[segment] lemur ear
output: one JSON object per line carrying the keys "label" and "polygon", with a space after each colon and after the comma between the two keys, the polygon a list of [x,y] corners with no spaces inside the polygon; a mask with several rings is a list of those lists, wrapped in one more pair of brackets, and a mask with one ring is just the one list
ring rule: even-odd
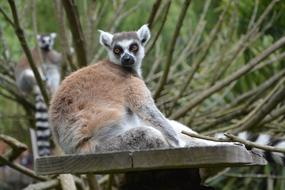
{"label": "lemur ear", "polygon": [[137,32],[137,34],[143,46],[144,45],[147,43],[151,36],[151,34],[149,29],[148,24],[146,24],[142,26]]}
{"label": "lemur ear", "polygon": [[111,48],[112,38],[113,40],[113,35],[111,33],[105,32],[101,30],[97,30],[100,32],[100,40],[99,40],[101,45],[102,45],[106,48],[108,49]]}
{"label": "lemur ear", "polygon": [[52,39],[53,37],[53,39],[57,37],[57,34],[56,33],[51,33],[50,35]]}
{"label": "lemur ear", "polygon": [[41,39],[41,35],[37,34],[39,35],[36,36],[38,41]]}

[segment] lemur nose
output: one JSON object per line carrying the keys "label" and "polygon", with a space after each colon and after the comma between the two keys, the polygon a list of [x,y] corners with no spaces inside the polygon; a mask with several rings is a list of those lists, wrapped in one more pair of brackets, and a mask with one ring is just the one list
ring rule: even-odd
{"label": "lemur nose", "polygon": [[126,54],[121,58],[121,62],[123,66],[130,66],[134,64],[134,62],[135,62],[133,57],[127,54]]}

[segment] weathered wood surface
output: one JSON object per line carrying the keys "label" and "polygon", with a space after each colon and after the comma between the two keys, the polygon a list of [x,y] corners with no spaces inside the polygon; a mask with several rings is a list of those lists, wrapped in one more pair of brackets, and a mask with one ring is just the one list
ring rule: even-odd
{"label": "weathered wood surface", "polygon": [[246,150],[243,146],[235,145],[225,145],[221,146],[207,146],[183,148],[140,151],[135,151],[119,152],[96,154],[74,155],[66,155],[58,157],[55,156],[43,157],[36,159],[35,168],[37,174],[45,175],[50,174],[75,173],[122,173],[132,171],[167,169],[211,167],[237,167],[251,165],[264,165],[267,163],[260,154]]}

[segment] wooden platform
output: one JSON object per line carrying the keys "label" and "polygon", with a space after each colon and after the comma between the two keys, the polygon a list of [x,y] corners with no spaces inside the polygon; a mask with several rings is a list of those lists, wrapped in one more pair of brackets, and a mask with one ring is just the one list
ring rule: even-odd
{"label": "wooden platform", "polygon": [[238,167],[252,165],[266,165],[266,162],[260,153],[249,151],[245,149],[245,147],[237,145],[227,145],[225,146],[215,146],[195,147],[171,149],[165,149],[142,151],[136,151],[118,152],[98,154],[72,155],[67,155],[58,157],[50,156],[36,159],[35,168],[37,174],[43,175],[52,174],[75,173],[122,173],[133,171],[167,169],[190,168],[213,167]]}

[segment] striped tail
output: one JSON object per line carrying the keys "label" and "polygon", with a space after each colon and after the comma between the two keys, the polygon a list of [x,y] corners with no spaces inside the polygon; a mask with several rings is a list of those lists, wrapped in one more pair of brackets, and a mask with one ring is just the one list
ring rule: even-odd
{"label": "striped tail", "polygon": [[35,115],[36,125],[36,133],[37,143],[38,155],[41,156],[46,156],[50,155],[51,149],[51,145],[49,140],[51,135],[48,118],[48,112],[47,107],[45,103],[42,95],[38,87],[35,90],[35,104],[36,110]]}
{"label": "striped tail", "polygon": [[[285,148],[285,139],[275,138],[267,134],[256,134],[244,131],[245,132],[239,132],[237,136],[242,139],[254,142],[261,145],[267,145],[280,148]],[[264,158],[270,163],[273,163],[285,166],[285,155],[281,153],[276,152],[272,152],[261,150],[263,153]],[[216,134],[215,136],[220,138],[221,137],[225,135],[218,133],[220,134]]]}

